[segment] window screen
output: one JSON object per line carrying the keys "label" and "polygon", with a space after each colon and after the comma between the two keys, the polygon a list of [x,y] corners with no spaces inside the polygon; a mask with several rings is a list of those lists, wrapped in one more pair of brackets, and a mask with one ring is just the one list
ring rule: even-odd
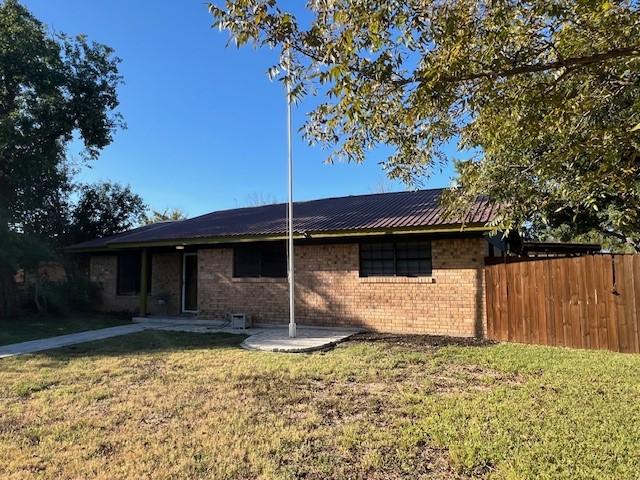
{"label": "window screen", "polygon": [[[118,255],[117,278],[117,295],[139,295],[141,286],[141,257],[140,253],[127,253]],[[151,281],[152,277],[151,268],[152,262],[149,254],[147,268],[147,293],[151,292]]]}
{"label": "window screen", "polygon": [[426,276],[431,275],[432,268],[431,261],[431,245],[429,241],[412,241],[388,242],[369,242],[360,244],[360,275],[364,277],[369,276]]}
{"label": "window screen", "polygon": [[279,242],[267,244],[251,244],[238,246],[234,248],[234,277],[259,277],[282,278],[287,276],[286,247],[285,242]]}

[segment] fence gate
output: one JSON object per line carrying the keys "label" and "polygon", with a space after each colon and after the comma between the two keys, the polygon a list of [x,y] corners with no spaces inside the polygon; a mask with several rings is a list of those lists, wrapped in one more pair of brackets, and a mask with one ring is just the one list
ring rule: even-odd
{"label": "fence gate", "polygon": [[592,255],[572,258],[549,258],[487,265],[485,269],[487,293],[487,335],[491,339],[524,343],[640,353],[640,255]]}

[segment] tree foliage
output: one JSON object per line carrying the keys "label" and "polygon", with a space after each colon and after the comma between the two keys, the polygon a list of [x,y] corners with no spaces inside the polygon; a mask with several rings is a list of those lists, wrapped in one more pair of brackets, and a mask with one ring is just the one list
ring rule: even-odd
{"label": "tree foliage", "polygon": [[69,165],[66,161],[66,147],[77,132],[85,145],[85,159],[95,159],[101,149],[111,143],[113,131],[122,124],[120,117],[115,111],[118,105],[116,88],[122,82],[117,67],[119,60],[108,46],[90,42],[83,36],[71,38],[63,34],[49,34],[45,26],[15,0],[5,0],[0,8],[0,227],[14,229],[35,228],[48,213],[68,187]]}
{"label": "tree foliage", "polygon": [[326,99],[309,114],[303,131],[308,141],[330,149],[329,160],[364,161],[367,152],[383,144],[394,149],[383,165],[389,176],[416,186],[447,158],[445,147],[453,141],[471,157],[457,163],[459,189],[445,199],[453,214],[458,214],[479,194],[488,194],[502,204],[502,213],[492,226],[501,230],[521,229],[523,224],[538,231],[569,227],[575,234],[583,230],[609,236],[640,248],[640,64],[640,17],[636,1],[489,0],[387,0],[379,3],[366,0],[309,0],[303,17],[284,10],[276,0],[231,0],[209,4],[216,26],[230,32],[234,43],[283,48],[279,64],[269,68],[269,76],[292,83],[295,101],[310,93],[320,93]]}
{"label": "tree foliage", "polygon": [[80,198],[70,211],[69,241],[65,243],[75,243],[87,240],[104,237],[128,230],[143,222],[147,208],[141,197],[133,192],[129,186],[124,186],[115,183],[107,182],[81,186],[79,187]]}
{"label": "tree foliage", "polygon": [[152,210],[144,215],[143,222],[145,224],[150,224],[183,220],[187,218],[186,212],[179,208],[175,208],[171,209],[167,208],[161,211],[159,210]]}
{"label": "tree foliage", "polygon": [[6,0],[0,3],[0,310],[8,311],[12,272],[17,268],[30,268],[53,254],[69,230],[70,195],[74,188],[71,179],[79,164],[74,164],[67,159],[68,146],[75,136],[83,143],[82,162],[96,159],[100,151],[112,141],[113,132],[124,124],[116,110],[118,106],[117,89],[122,80],[118,70],[119,60],[111,48],[88,40],[84,35],[70,37],[61,33],[52,33],[23,6],[16,0]]}

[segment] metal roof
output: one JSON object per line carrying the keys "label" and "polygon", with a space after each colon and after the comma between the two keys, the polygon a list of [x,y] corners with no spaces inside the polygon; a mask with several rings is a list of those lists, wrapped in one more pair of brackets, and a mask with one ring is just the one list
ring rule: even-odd
{"label": "metal roof", "polygon": [[[294,232],[299,235],[310,235],[331,232],[336,234],[386,230],[428,229],[438,227],[450,229],[460,229],[463,222],[459,219],[445,219],[443,210],[439,204],[443,189],[348,196],[298,202],[294,202]],[[113,236],[73,245],[70,249],[86,249],[147,243],[192,240],[211,238],[219,238],[234,242],[234,237],[266,237],[283,236],[287,234],[286,215],[286,203],[218,211],[189,219],[146,226]],[[463,220],[466,225],[483,226],[494,218],[497,212],[497,205],[486,198],[479,198]]]}

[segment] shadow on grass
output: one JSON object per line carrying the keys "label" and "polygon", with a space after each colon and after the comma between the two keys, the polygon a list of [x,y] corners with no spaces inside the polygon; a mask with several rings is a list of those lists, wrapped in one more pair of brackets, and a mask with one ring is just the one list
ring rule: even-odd
{"label": "shadow on grass", "polygon": [[[198,333],[152,330],[146,330],[142,332],[115,337],[108,339],[89,342],[33,354],[40,357],[45,357],[57,361],[63,361],[74,358],[98,356],[126,356],[168,352],[180,352],[194,350],[213,349],[217,350],[238,348],[247,335],[223,333]],[[495,342],[473,338],[459,338],[442,336],[386,334],[378,333],[360,333],[349,338],[341,344],[345,346],[356,343],[379,343],[391,347],[399,347],[417,351],[424,350],[431,350],[443,347],[452,346],[482,347],[495,345]]]}
{"label": "shadow on grass", "polygon": [[68,315],[35,314],[6,318],[0,318],[0,346],[68,334],[111,327],[130,324],[130,318],[114,315],[87,313],[75,313]]}
{"label": "shadow on grass", "polygon": [[228,349],[239,348],[240,343],[245,339],[245,335],[218,333],[196,333],[150,330],[96,341],[79,344],[58,349],[41,352],[33,355],[44,356],[58,360],[82,357],[131,355],[207,349]]}

